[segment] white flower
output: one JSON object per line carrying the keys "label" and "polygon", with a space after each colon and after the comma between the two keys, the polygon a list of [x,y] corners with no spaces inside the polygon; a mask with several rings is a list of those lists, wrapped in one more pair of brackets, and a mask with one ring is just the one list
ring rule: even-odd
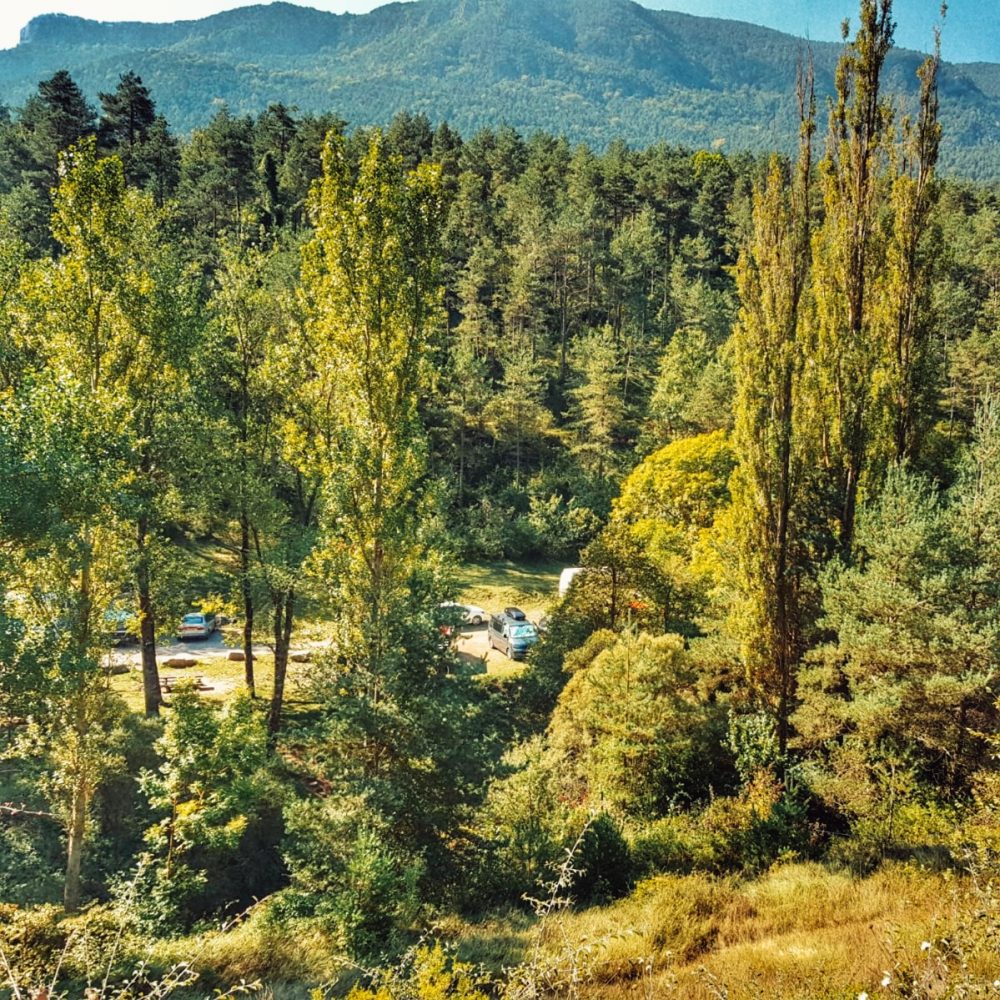
{"label": "white flower", "polygon": [[866,992],[862,992],[857,995],[857,1000],[869,1000],[869,996]]}
{"label": "white flower", "polygon": [[889,972],[885,970],[881,983],[881,987],[888,987],[891,982],[891,976]]}
{"label": "white flower", "polygon": [[1000,979],[993,981],[993,987],[996,989],[1000,989]]}
{"label": "white flower", "polygon": [[920,947],[922,952],[925,952],[931,949],[931,942],[925,940],[922,942]]}

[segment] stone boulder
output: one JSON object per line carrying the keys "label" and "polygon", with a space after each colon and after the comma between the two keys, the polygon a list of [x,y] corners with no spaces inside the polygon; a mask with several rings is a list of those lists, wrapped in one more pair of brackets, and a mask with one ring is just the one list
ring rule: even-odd
{"label": "stone boulder", "polygon": [[199,661],[191,657],[181,656],[174,656],[164,661],[164,666],[172,668],[188,668],[196,666]]}

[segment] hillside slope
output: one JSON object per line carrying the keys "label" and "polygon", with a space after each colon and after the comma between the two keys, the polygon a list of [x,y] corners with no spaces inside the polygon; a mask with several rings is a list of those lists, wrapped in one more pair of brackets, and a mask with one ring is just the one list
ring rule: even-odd
{"label": "hillside slope", "polygon": [[[525,132],[545,128],[600,147],[619,136],[636,145],[659,141],[731,149],[789,148],[795,137],[793,89],[796,65],[808,44],[791,36],[749,24],[648,9],[628,0],[422,0],[385,6],[365,15],[334,15],[285,3],[243,8],[198,20],[166,24],[102,23],[61,15],[46,15],[29,22],[17,47],[0,53],[0,101],[17,106],[44,76],[67,67],[90,96],[113,87],[121,71],[134,68],[151,88],[161,111],[182,132],[205,123],[221,100],[237,112],[256,113],[274,100],[297,106],[303,112],[334,111],[358,125],[383,123],[399,110],[422,111],[435,120],[446,119],[465,132],[504,121]],[[942,78],[942,115],[948,136],[946,166],[969,176],[1000,178],[1000,94],[994,83],[1000,67],[979,63],[973,67],[947,66]],[[889,85],[913,100],[920,54],[899,49],[892,54]],[[839,45],[812,43],[820,93],[830,93]]]}

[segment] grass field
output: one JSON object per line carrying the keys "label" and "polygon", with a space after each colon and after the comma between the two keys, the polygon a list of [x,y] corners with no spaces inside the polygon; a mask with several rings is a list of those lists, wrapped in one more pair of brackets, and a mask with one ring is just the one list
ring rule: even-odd
{"label": "grass field", "polygon": [[480,606],[488,610],[494,610],[510,605],[522,606],[533,611],[544,611],[557,599],[559,577],[564,565],[560,563],[517,564],[509,561],[484,563],[469,563],[462,566],[455,576],[460,600]]}
{"label": "grass field", "polygon": [[[456,916],[440,916],[431,937],[450,943],[461,959],[474,963],[496,982],[519,966],[540,983],[557,981],[576,983],[573,993],[557,993],[585,1000],[680,998],[687,1000],[854,1000],[864,991],[872,998],[993,995],[992,982],[1000,973],[1000,956],[988,948],[969,958],[969,974],[988,986],[988,993],[950,993],[933,990],[955,973],[953,948],[957,912],[969,903],[970,887],[965,881],[893,863],[864,879],[816,864],[782,864],[755,879],[701,875],[661,875],[641,884],[630,897],[605,907],[558,911],[542,921],[517,908],[470,922]],[[157,944],[159,962],[195,959],[212,983],[261,980],[275,1000],[308,997],[308,984],[339,979],[335,945],[314,923],[304,922],[294,931],[255,916],[233,931],[195,936]],[[894,982],[929,987],[899,994],[879,987],[886,975]]]}

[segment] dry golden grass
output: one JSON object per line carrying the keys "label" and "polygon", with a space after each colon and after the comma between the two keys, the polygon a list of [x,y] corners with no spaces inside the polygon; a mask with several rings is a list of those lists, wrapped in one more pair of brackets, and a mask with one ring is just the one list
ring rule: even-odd
{"label": "dry golden grass", "polygon": [[[572,950],[586,969],[590,982],[584,994],[589,1000],[623,1000],[627,997],[682,997],[694,1000],[760,1000],[776,996],[786,1000],[852,1000],[864,989],[875,997],[874,985],[901,960],[920,957],[920,943],[952,918],[956,888],[946,877],[903,866],[890,866],[863,880],[810,863],[781,866],[753,882],[699,875],[658,877],[642,884],[632,896],[608,907],[560,914],[543,929],[543,950],[552,961]],[[524,926],[506,926],[503,919],[453,928],[461,956],[496,967],[497,956],[509,967],[529,955],[535,932]]]}
{"label": "dry golden grass", "polygon": [[[892,864],[864,880],[808,863],[780,866],[754,881],[706,876],[659,876],[644,883],[628,898],[607,907],[559,913],[540,924],[522,911],[501,912],[475,922],[449,916],[429,935],[453,943],[460,958],[488,969],[494,977],[534,958],[537,944],[541,966],[558,967],[571,955],[583,974],[582,1000],[673,997],[695,1000],[853,1000],[864,990],[875,1000],[885,992],[876,988],[886,971],[922,962],[921,940],[938,940],[954,922],[956,907],[968,889],[959,879]],[[339,983],[329,995],[345,995],[351,973],[338,962],[335,943],[309,922],[271,923],[261,911],[235,929],[157,944],[157,965],[193,960],[207,986],[262,980],[277,998],[300,998],[308,985]],[[975,971],[990,981],[1000,975],[1000,955],[979,955]]]}
{"label": "dry golden grass", "polygon": [[[212,931],[180,938],[156,941],[155,960],[158,967],[166,968],[189,962],[200,974],[199,987],[227,988],[240,983],[266,983],[275,996],[307,995],[307,987],[353,978],[348,974],[345,978],[345,969],[330,938],[316,926],[304,921],[296,922],[293,932],[286,925],[269,921],[260,910],[239,925],[224,931]],[[197,991],[199,996],[206,996],[205,988]]]}

